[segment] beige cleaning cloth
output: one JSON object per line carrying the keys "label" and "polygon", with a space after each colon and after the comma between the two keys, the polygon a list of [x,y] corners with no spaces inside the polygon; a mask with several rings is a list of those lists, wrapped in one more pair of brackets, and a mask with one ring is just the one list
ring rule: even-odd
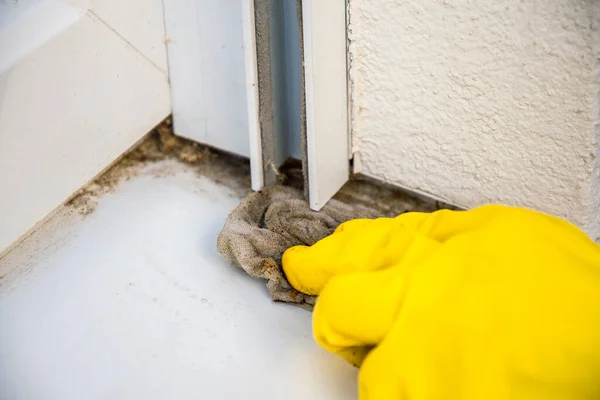
{"label": "beige cleaning cloth", "polygon": [[316,298],[301,293],[293,289],[285,278],[281,265],[282,254],[288,248],[298,245],[311,245],[332,233],[339,224],[353,218],[374,218],[375,212],[361,205],[349,205],[333,199],[319,212],[311,211],[306,202],[302,191],[290,187],[278,186],[271,186],[259,191],[249,194],[230,214],[217,240],[217,250],[230,262],[244,269],[252,277],[266,279],[269,292],[274,300],[297,304],[311,310]]}

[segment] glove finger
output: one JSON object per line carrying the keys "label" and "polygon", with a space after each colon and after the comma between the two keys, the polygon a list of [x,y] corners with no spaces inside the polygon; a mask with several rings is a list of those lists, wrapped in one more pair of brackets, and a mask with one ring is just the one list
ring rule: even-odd
{"label": "glove finger", "polygon": [[350,221],[340,226],[335,233],[323,239],[312,246],[298,246],[288,249],[283,255],[282,261],[283,269],[290,284],[301,292],[312,295],[318,295],[332,277],[358,272],[378,270],[397,263],[402,258],[405,249],[409,246],[414,235],[412,231],[403,228],[401,223],[394,219],[378,219],[374,220],[360,220]]}
{"label": "glove finger", "polygon": [[333,278],[321,294],[315,306],[313,318],[313,328],[316,341],[324,348],[345,358],[358,367],[370,349],[377,344],[385,337],[392,325],[401,305],[405,279],[405,271],[399,268],[391,268],[373,272],[359,273]]}
{"label": "glove finger", "polygon": [[354,219],[345,222],[341,224],[335,229],[334,234],[345,232],[347,233],[353,231],[355,232],[367,227],[373,223],[373,219]]}
{"label": "glove finger", "polygon": [[396,360],[390,360],[390,355],[396,354],[386,349],[384,344],[372,350],[362,366],[359,375],[359,400],[372,400],[387,399],[404,400],[409,398],[408,390],[402,377],[397,375],[397,371],[390,367]]}
{"label": "glove finger", "polygon": [[456,235],[476,228],[488,223],[504,213],[516,212],[511,208],[500,206],[488,206],[464,212],[441,210],[431,214],[417,213],[407,213],[393,219],[385,218],[372,220],[362,219],[352,220],[340,225],[333,234],[311,246],[299,246],[288,249],[284,254],[282,262],[284,271],[288,280],[292,286],[301,292],[317,296],[332,277],[350,273],[379,270],[388,266],[398,264],[416,236],[425,237],[437,242],[443,242]]}
{"label": "glove finger", "polygon": [[[443,210],[439,210],[430,214],[416,213],[416,212],[400,215],[396,219],[402,221],[404,225],[416,231],[420,234],[428,237],[439,242],[444,242],[453,237],[468,232],[481,229],[498,220],[506,220],[506,218],[511,217],[521,220],[533,219],[538,221],[543,220],[549,221],[553,219],[557,222],[561,222],[553,217],[532,212],[528,210],[499,205],[486,205],[465,211]],[[523,225],[531,225],[527,228],[534,228],[536,224],[531,221],[533,223],[524,223]]]}

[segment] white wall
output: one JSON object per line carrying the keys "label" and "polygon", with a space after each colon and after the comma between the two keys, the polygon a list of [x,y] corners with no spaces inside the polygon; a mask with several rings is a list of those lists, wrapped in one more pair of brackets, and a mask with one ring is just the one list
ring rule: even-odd
{"label": "white wall", "polygon": [[162,7],[162,0],[93,0],[89,1],[59,0],[0,1],[0,253],[30,230],[70,196],[129,148],[170,112],[170,103]]}
{"label": "white wall", "polygon": [[582,227],[595,238],[600,235],[600,189],[598,93],[598,55],[600,13],[597,0],[502,0],[491,2],[464,0],[421,1],[413,0],[350,0],[350,25],[349,29],[352,91],[352,132],[357,171],[415,190],[426,192],[463,206],[473,206],[489,202],[499,202],[532,207],[568,218]]}

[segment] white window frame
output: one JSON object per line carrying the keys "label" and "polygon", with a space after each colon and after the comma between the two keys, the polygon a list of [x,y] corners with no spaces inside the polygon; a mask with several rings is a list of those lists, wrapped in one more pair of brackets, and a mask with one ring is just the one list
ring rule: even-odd
{"label": "white window frame", "polygon": [[[347,52],[346,17],[347,13],[345,0],[301,0],[302,21],[305,112],[306,130],[305,158],[308,177],[308,198],[310,207],[315,210],[321,209],[349,179],[350,169],[348,152],[349,140]],[[241,0],[243,9],[245,65],[249,128],[252,186],[255,191],[262,188],[265,183],[261,134],[257,69],[256,39],[253,0]]]}
{"label": "white window frame", "polygon": [[308,167],[309,199],[310,208],[320,210],[325,204],[349,179],[350,167],[348,158],[349,138],[348,100],[346,0],[302,0],[303,28],[303,41],[306,106],[307,155]]}

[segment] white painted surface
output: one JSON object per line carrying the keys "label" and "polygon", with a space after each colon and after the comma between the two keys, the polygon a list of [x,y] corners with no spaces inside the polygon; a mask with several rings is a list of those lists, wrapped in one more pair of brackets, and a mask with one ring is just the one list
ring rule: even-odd
{"label": "white painted surface", "polygon": [[[150,61],[116,31],[95,15],[94,11],[80,6],[82,2],[52,1],[48,0],[0,3],[0,91],[0,222],[0,253],[45,217],[72,194],[125,151],[170,112],[170,98],[166,72]],[[128,11],[132,25],[136,25],[138,14]],[[160,24],[154,29],[162,31]],[[160,37],[158,33],[149,39]]]}
{"label": "white painted surface", "polygon": [[0,4],[0,71],[6,71],[21,59],[77,22],[82,17],[84,10],[56,1],[41,1],[31,6],[20,6],[5,4]]}
{"label": "white painted surface", "polygon": [[537,0],[524,2],[505,0],[493,2],[457,1],[424,2],[413,0],[350,0],[350,25],[349,32],[353,96],[352,121],[354,149],[358,171],[386,181],[440,196],[451,202],[466,206],[497,202],[528,206],[568,218],[597,238],[600,233],[600,188],[598,91],[599,87],[598,69],[600,12],[597,1]]}
{"label": "white painted surface", "polygon": [[249,157],[249,128],[247,104],[242,6],[241,0],[164,0],[164,7],[170,77],[172,93],[174,128],[177,134],[214,147],[244,156]]}
{"label": "white painted surface", "polygon": [[309,202],[312,209],[319,210],[335,194],[349,178],[348,145],[347,59],[346,22],[346,1],[334,1],[302,0],[303,24],[306,105],[307,143],[309,189]]}
{"label": "white painted surface", "polygon": [[88,0],[90,4],[90,9],[112,29],[116,31],[120,36],[158,68],[167,73],[168,69],[165,43],[167,39],[165,33],[163,7],[162,0]]}
{"label": "white painted surface", "polygon": [[262,146],[262,140],[259,113],[259,99],[258,80],[255,17],[254,0],[240,0],[242,9],[243,44],[244,56],[245,85],[246,91],[245,96],[247,100],[248,129],[249,143],[249,152],[251,171],[251,182],[253,191],[260,190],[264,185]]}
{"label": "white painted surface", "polygon": [[191,172],[180,171],[163,178],[152,177],[179,168],[178,164],[163,163],[152,166],[100,202],[98,208],[83,221],[62,210],[37,232],[0,260],[0,274],[18,264],[18,269],[0,281],[0,399],[12,400],[179,399],[356,399],[356,370],[344,361],[318,348],[311,335],[311,314],[297,307],[271,302],[263,282],[251,279],[240,269],[228,265],[215,249],[216,237],[228,213],[240,200],[231,191]]}

